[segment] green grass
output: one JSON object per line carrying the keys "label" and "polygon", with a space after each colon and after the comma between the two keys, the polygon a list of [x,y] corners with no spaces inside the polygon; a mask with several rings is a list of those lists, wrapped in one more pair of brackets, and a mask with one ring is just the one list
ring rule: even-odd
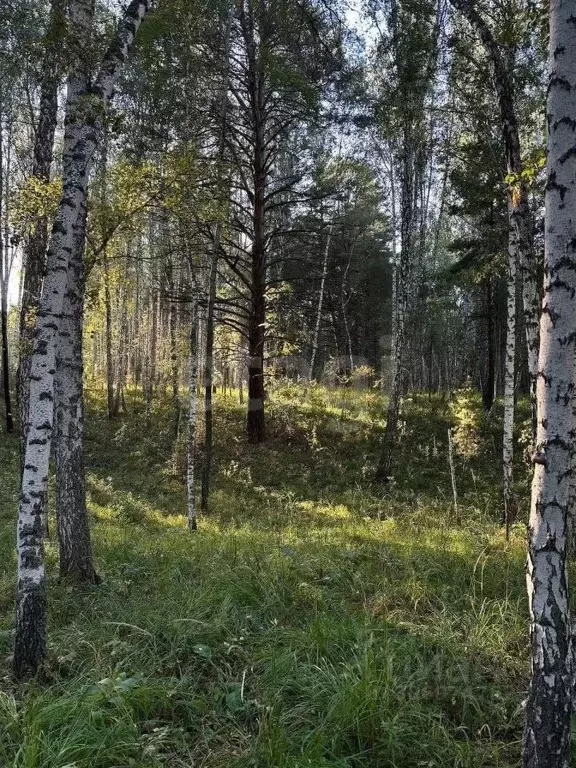
{"label": "green grass", "polygon": [[[500,510],[499,417],[483,421],[476,403],[452,406],[420,396],[407,404],[405,431],[393,483],[384,488],[370,484],[385,406],[377,393],[277,386],[268,404],[270,440],[263,446],[247,446],[243,434],[244,413],[234,398],[217,398],[214,485],[211,512],[194,536],[186,532],[184,484],[174,472],[169,410],[160,402],[148,427],[137,397],[128,420],[109,423],[103,413],[102,392],[92,392],[86,443],[89,495],[97,562],[103,585],[81,591],[57,584],[57,543],[49,540],[50,596],[50,657],[45,680],[17,687],[8,675],[12,637],[17,460],[16,440],[0,442],[0,677],[0,766],[23,768],[185,768],[368,768],[509,768],[519,765],[522,713],[527,677],[527,613],[524,595],[524,529],[519,522],[506,545],[498,520]],[[457,456],[462,526],[455,525],[446,444],[447,424],[463,422],[459,440],[465,456]],[[525,493],[526,473],[519,472],[519,493]],[[473,456],[463,448],[474,441]]]}

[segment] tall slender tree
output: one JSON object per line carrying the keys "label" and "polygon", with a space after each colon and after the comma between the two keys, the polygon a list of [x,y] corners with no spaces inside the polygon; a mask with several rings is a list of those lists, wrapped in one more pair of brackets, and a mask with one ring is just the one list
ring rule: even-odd
{"label": "tall slender tree", "polygon": [[516,322],[516,270],[520,271],[521,277],[528,364],[533,410],[533,430],[535,430],[536,379],[538,367],[539,329],[539,300],[537,286],[537,268],[532,244],[528,185],[523,172],[524,165],[522,158],[514,79],[511,63],[514,59],[497,40],[487,21],[478,9],[476,0],[451,0],[454,7],[461,12],[477,33],[487,53],[491,66],[495,90],[499,107],[502,138],[506,156],[508,188],[509,241],[507,317],[507,331],[505,373],[505,410],[503,448],[504,488],[504,517],[508,528],[512,514],[513,498],[513,434],[515,401],[514,394],[516,373],[515,356]]}
{"label": "tall slender tree", "polygon": [[[48,250],[46,273],[38,309],[35,341],[31,361],[29,419],[17,527],[17,552],[18,566],[14,668],[18,677],[34,674],[46,658],[46,615],[47,603],[43,538],[45,512],[42,501],[47,486],[54,410],[54,380],[60,323],[66,292],[70,287],[68,280],[68,264],[80,245],[78,235],[85,221],[87,186],[94,153],[99,143],[100,114],[111,98],[113,89],[132,46],[138,29],[149,8],[148,0],[132,0],[125,12],[112,43],[104,57],[98,75],[88,93],[85,88],[81,61],[76,61],[68,77],[63,163],[63,192],[57,211]],[[91,23],[92,0],[73,0],[70,10],[71,33],[79,50]]]}
{"label": "tall slender tree", "polygon": [[549,3],[549,72],[547,106],[547,176],[545,209],[545,262],[544,293],[540,326],[540,348],[537,383],[537,426],[535,463],[529,524],[527,579],[531,627],[532,676],[527,703],[523,753],[523,768],[567,768],[570,762],[570,734],[573,676],[566,548],[574,434],[572,411],[576,325],[576,155],[574,135],[576,114],[576,0]]}
{"label": "tall slender tree", "polygon": [[[217,293],[218,265],[220,257],[222,224],[220,211],[213,229],[209,262],[206,319],[206,344],[204,370],[204,434],[201,489],[201,512],[207,512],[210,488],[213,441],[213,405],[212,400],[214,359],[215,315]],[[222,192],[224,177],[224,165],[226,145],[227,114],[229,106],[229,98],[228,94],[230,75],[230,39],[234,10],[229,8],[223,28],[222,61],[222,81],[218,109],[218,138],[216,162],[218,191]]]}
{"label": "tall slender tree", "polygon": [[2,91],[0,89],[0,328],[1,350],[2,384],[5,412],[6,431],[10,433],[14,431],[14,426],[11,401],[10,378],[10,365],[8,335],[8,290],[11,268],[11,251],[10,244],[7,240],[7,226],[2,233],[4,222],[7,217],[5,194],[7,187],[4,183],[4,175],[3,171],[4,161],[4,149],[2,119],[4,111],[4,100]]}
{"label": "tall slender tree", "polygon": [[395,89],[390,91],[390,83],[385,83],[379,111],[383,130],[392,133],[399,188],[400,222],[400,251],[394,277],[393,336],[392,341],[390,387],[385,433],[382,441],[376,479],[385,482],[391,476],[394,451],[397,443],[401,401],[406,382],[404,373],[407,325],[417,289],[418,261],[422,258],[423,237],[419,236],[419,223],[425,221],[422,192],[428,161],[429,132],[426,111],[430,95],[433,91],[436,73],[441,5],[419,0],[407,0],[393,6],[388,18],[388,36],[381,41],[382,55],[392,56]]}
{"label": "tall slender tree", "polygon": [[[33,150],[32,176],[43,184],[47,184],[50,179],[55,131],[57,123],[58,91],[63,74],[62,49],[62,31],[64,27],[67,3],[63,0],[52,0],[48,24],[44,41],[39,110]],[[24,273],[22,300],[20,310],[20,353],[17,374],[17,393],[22,467],[28,420],[30,367],[35,325],[35,316],[41,291],[45,266],[48,235],[48,220],[42,215],[34,224],[25,246],[23,263]]]}
{"label": "tall slender tree", "polygon": [[[84,413],[82,344],[83,336],[84,274],[84,254],[87,208],[85,201],[81,201],[79,214],[76,219],[73,243],[68,254],[67,283],[63,298],[59,323],[54,384],[54,447],[56,488],[56,508],[60,561],[60,574],[62,578],[81,583],[92,583],[96,581],[86,502],[83,449]],[[67,127],[78,121],[77,112],[90,84],[90,66],[82,49],[76,48],[76,67],[69,79],[68,94],[73,95],[74,103],[67,102]],[[78,33],[74,38],[75,44],[85,46],[91,38],[94,12],[94,4],[87,1],[77,17],[71,16],[71,23],[78,23]]]}

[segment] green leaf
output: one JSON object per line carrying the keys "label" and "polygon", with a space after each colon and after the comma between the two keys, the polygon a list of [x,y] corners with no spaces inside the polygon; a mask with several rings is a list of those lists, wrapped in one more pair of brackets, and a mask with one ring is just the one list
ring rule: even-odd
{"label": "green leaf", "polygon": [[204,658],[208,659],[212,659],[212,650],[209,646],[201,644],[196,644],[192,649],[195,654]]}

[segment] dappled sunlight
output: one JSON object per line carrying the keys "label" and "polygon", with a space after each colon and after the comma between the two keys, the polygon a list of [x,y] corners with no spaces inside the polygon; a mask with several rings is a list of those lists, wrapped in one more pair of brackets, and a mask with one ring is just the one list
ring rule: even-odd
{"label": "dappled sunlight", "polygon": [[[141,416],[125,419],[122,428],[103,419],[88,421],[88,498],[100,586],[79,592],[53,589],[50,674],[54,683],[37,707],[60,707],[64,718],[98,702],[114,700],[119,733],[136,751],[147,736],[146,722],[166,730],[165,749],[188,753],[208,765],[245,765],[249,755],[263,755],[255,765],[276,766],[282,753],[319,754],[310,744],[337,754],[355,754],[420,764],[432,755],[436,763],[473,768],[508,766],[509,743],[519,732],[521,716],[517,709],[525,682],[525,608],[521,525],[506,545],[499,524],[488,516],[473,484],[462,487],[462,527],[454,524],[448,475],[439,456],[436,488],[412,489],[412,477],[423,453],[412,446],[432,443],[446,428],[438,413],[429,421],[421,404],[409,415],[402,462],[393,484],[375,487],[362,473],[374,449],[374,432],[343,431],[335,441],[331,414],[298,406],[302,420],[289,437],[276,435],[272,408],[270,444],[250,447],[241,438],[243,415],[231,398],[217,397],[214,481],[209,513],[199,518],[199,531],[189,535],[186,526],[184,484],[170,463],[163,405],[157,404],[147,433],[141,432]],[[6,610],[12,606],[12,571],[5,571],[0,586]],[[57,572],[57,545],[53,534],[46,548],[51,573]],[[108,442],[119,434],[114,464],[108,460]],[[9,653],[9,634],[0,635],[0,651]],[[6,529],[13,511],[10,504],[2,508]],[[491,495],[487,469],[476,468]]]}

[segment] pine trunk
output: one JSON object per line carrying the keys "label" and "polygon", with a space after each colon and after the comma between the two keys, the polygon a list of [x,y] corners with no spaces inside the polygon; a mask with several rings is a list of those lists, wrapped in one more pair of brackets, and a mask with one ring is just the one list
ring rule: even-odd
{"label": "pine trunk", "polygon": [[[218,268],[221,240],[221,225],[219,221],[215,224],[208,282],[208,303],[206,315],[206,343],[204,371],[204,424],[205,430],[203,450],[202,482],[201,491],[201,512],[207,512],[210,489],[211,471],[213,444],[213,416],[212,393],[215,316],[215,310]],[[222,173],[221,168],[225,153],[228,104],[228,90],[230,75],[230,42],[232,18],[233,12],[229,11],[224,36],[224,72],[220,105],[220,133],[217,159],[220,177]]]}
{"label": "pine trunk", "polygon": [[250,443],[259,443],[264,440],[265,432],[264,397],[265,398],[263,365],[265,310],[264,276],[261,267],[261,256],[253,256],[254,261],[253,270],[253,291],[251,313],[249,320],[249,326],[248,341],[249,345],[248,376],[248,404],[247,425],[248,439]]}

